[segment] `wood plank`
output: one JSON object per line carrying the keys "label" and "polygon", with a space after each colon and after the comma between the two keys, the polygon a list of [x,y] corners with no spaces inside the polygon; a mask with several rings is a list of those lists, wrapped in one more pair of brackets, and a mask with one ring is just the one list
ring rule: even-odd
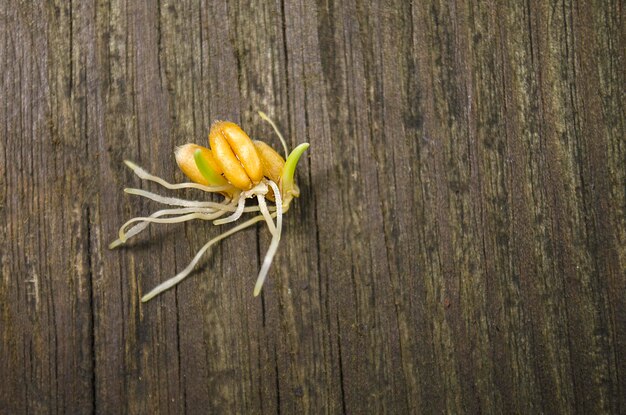
{"label": "wood plank", "polygon": [[[623,413],[626,408],[626,138],[624,9],[620,2],[467,2],[375,0],[272,2],[232,0],[227,2],[110,0],[86,2],[0,2],[0,368],[0,413]],[[158,210],[156,203],[123,193],[128,186],[175,195],[134,176],[122,163],[126,158],[171,182],[185,180],[172,157],[175,146],[190,142],[205,144],[212,121],[226,119],[239,123],[251,136],[281,147],[270,126],[259,119],[257,110],[268,112],[284,133],[289,146],[312,143],[296,174],[301,193],[285,217],[283,239],[260,298],[251,293],[270,235],[263,225],[231,236],[209,251],[188,280],[145,304],[140,296],[184,268],[199,248],[220,231],[208,222],[153,226],[122,249],[107,249],[124,220]],[[201,192],[181,191],[183,197],[206,198]]]}

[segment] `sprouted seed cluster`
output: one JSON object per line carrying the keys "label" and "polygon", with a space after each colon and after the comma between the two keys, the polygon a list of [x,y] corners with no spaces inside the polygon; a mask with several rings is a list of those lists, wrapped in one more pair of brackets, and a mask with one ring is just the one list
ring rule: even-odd
{"label": "sprouted seed cluster", "polygon": [[[236,124],[228,121],[217,121],[211,127],[209,135],[210,148],[188,143],[175,149],[175,157],[178,165],[192,183],[172,184],[147,172],[127,159],[125,163],[139,178],[157,183],[168,189],[185,189],[190,188],[223,195],[223,202],[185,200],[178,198],[162,196],[145,190],[130,188],[123,189],[126,193],[141,196],[174,208],[159,210],[147,217],[135,217],[123,224],[119,231],[119,238],[109,245],[112,250],[147,228],[150,223],[178,223],[196,219],[213,221],[216,226],[236,221],[246,213],[258,213],[252,217],[207,242],[196,254],[187,267],[175,276],[163,282],[141,298],[145,302],[177,284],[189,275],[206,251],[221,240],[260,221],[265,221],[272,236],[270,244],[262,264],[254,289],[254,297],[260,293],[279,244],[282,230],[282,216],[289,208],[291,201],[301,193],[294,181],[295,169],[300,158],[309,146],[307,142],[299,145],[289,153],[284,139],[274,122],[261,112],[261,117],[272,125],[284,147],[285,159],[265,142],[253,140]],[[255,197],[259,204],[252,206],[245,206],[246,200]],[[273,205],[268,206],[266,200],[272,201]]]}

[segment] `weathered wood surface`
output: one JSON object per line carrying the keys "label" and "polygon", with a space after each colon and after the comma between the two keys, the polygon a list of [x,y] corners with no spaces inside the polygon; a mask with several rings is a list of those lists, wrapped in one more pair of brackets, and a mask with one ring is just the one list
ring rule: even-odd
{"label": "weathered wood surface", "polygon": [[[626,170],[624,5],[619,1],[471,2],[343,1],[257,2],[143,2],[112,0],[32,3],[0,0],[0,258],[0,413],[585,413],[626,413]],[[155,210],[155,204],[122,194],[125,186],[154,189],[122,166],[126,158],[167,179],[183,180],[171,155],[174,146],[190,141],[203,142],[213,119],[229,119],[240,123],[252,136],[276,139],[255,114],[258,108],[272,114],[292,145],[309,140],[312,146],[297,175],[303,193],[287,215],[283,241],[261,298],[251,297],[259,262],[270,238],[263,226],[231,237],[207,255],[199,271],[175,289],[143,305],[139,295],[183,268],[202,244],[219,231],[208,223],[153,227],[127,248],[115,251],[106,249],[123,220]]]}

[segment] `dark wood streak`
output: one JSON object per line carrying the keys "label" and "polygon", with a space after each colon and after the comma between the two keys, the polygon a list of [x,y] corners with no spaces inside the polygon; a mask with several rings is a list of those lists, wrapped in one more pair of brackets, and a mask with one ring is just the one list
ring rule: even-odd
{"label": "dark wood streak", "polygon": [[[626,115],[624,100],[626,39],[623,6],[619,1],[470,2],[375,0],[180,2],[119,0],[72,2],[0,2],[0,374],[0,413],[622,413],[626,412]],[[263,226],[234,235],[209,252],[189,280],[144,305],[140,296],[187,265],[198,248],[219,231],[207,223],[154,227],[122,249],[106,249],[123,220],[156,210],[154,203],[122,194],[124,186],[161,190],[136,178],[122,163],[126,158],[171,181],[183,181],[172,156],[174,146],[189,142],[205,143],[211,122],[222,118],[238,122],[252,135],[281,148],[272,130],[255,113],[263,109],[277,122],[291,147],[306,140],[312,144],[297,170],[301,194],[285,217],[283,240],[261,298],[251,297],[255,278],[270,238]]]}

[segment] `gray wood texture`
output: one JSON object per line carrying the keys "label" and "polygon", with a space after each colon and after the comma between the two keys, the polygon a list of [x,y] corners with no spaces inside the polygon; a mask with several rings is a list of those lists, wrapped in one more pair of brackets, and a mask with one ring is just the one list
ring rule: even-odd
{"label": "gray wood texture", "polygon": [[[395,413],[626,413],[626,144],[624,3],[617,1],[282,1],[0,1],[0,414],[70,413],[265,413]],[[270,128],[256,116],[260,109],[274,118],[292,146],[305,141],[312,143],[296,174],[302,193],[286,216],[282,242],[261,298],[252,298],[252,288],[270,236],[263,226],[238,233],[208,253],[190,279],[145,305],[139,296],[186,266],[198,248],[220,231],[208,222],[155,226],[121,250],[106,249],[125,220],[157,210],[155,203],[122,193],[125,186],[161,191],[156,185],[141,182],[121,162],[127,158],[171,182],[184,180],[173,159],[173,147],[190,141],[204,144],[213,119],[237,121],[251,136],[279,145]],[[205,198],[191,190],[182,195]]]}

